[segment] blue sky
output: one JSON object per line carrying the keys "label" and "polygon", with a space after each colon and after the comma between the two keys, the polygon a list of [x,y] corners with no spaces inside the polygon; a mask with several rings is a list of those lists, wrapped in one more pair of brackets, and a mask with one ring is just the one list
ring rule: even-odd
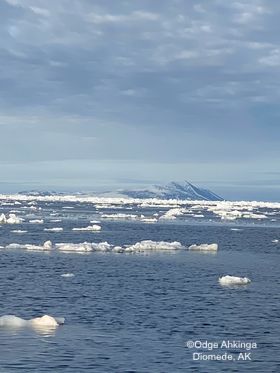
{"label": "blue sky", "polygon": [[0,5],[0,80],[0,175],[0,191],[13,191],[25,189],[98,190],[166,182],[187,179],[199,185],[205,186],[229,199],[249,199],[280,200],[280,105],[280,25],[280,3],[270,0],[242,0],[238,1],[210,0],[135,0],[127,1],[99,0],[1,0]]}

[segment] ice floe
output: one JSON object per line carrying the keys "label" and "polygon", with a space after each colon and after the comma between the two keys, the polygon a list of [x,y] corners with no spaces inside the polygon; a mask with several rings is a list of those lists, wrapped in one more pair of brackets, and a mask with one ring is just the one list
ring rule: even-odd
{"label": "ice floe", "polygon": [[218,245],[217,243],[214,243],[210,244],[206,244],[196,245],[196,244],[189,246],[188,250],[201,251],[211,251],[216,252],[218,249]]}
{"label": "ice floe", "polygon": [[246,285],[252,282],[251,281],[249,278],[245,277],[239,277],[227,275],[219,278],[219,282],[220,284],[225,286],[232,285]]}
{"label": "ice floe", "polygon": [[34,224],[43,224],[44,222],[44,220],[42,219],[32,219],[34,220],[29,220],[29,223]]}
{"label": "ice floe", "polygon": [[158,221],[156,217],[146,217],[143,215],[140,216],[140,221],[146,223],[156,223]]}
{"label": "ice floe", "polygon": [[84,227],[79,228],[75,227],[77,228],[72,228],[73,231],[99,231],[101,230],[101,226],[100,226],[96,224],[93,224],[95,225]]}
{"label": "ice floe", "polygon": [[93,248],[91,243],[83,242],[85,243],[77,243],[79,244],[71,243],[59,243],[55,245],[55,248],[63,252],[88,252],[93,251]]}
{"label": "ice floe", "polygon": [[5,215],[6,214],[1,214],[0,217],[0,224],[20,224],[25,220],[21,218],[12,213],[9,213],[7,218]]}
{"label": "ice floe", "polygon": [[63,228],[61,227],[55,227],[51,228],[44,228],[44,231],[51,232],[59,232],[63,231]]}
{"label": "ice floe", "polygon": [[143,240],[133,245],[127,247],[125,250],[135,252],[150,250],[174,250],[183,249],[184,247],[181,243],[176,241],[172,242],[158,241],[147,240]]}
{"label": "ice floe", "polygon": [[43,245],[26,244],[12,243],[9,244],[4,247],[7,249],[22,249],[34,251],[41,251],[45,250],[48,251],[53,249],[53,247],[52,242],[48,240],[49,241],[44,242]]}
{"label": "ice floe", "polygon": [[179,216],[183,215],[186,210],[183,208],[173,208],[164,213],[160,218],[160,219],[173,220],[174,220]]}
{"label": "ice floe", "polygon": [[65,274],[61,274],[61,277],[68,278],[76,276],[72,273],[63,273]]}
{"label": "ice floe", "polygon": [[119,213],[115,214],[102,214],[101,217],[102,219],[117,220],[134,220],[138,219],[138,216],[134,214],[130,214]]}
{"label": "ice floe", "polygon": [[26,327],[37,328],[55,328],[59,326],[60,325],[64,324],[65,320],[64,318],[57,318],[47,315],[41,316],[43,317],[38,317],[28,320],[18,317],[14,315],[5,315],[0,317],[0,327],[11,328],[22,328]]}
{"label": "ice floe", "polygon": [[78,243],[58,243],[54,244],[50,241],[46,241],[43,245],[25,244],[11,243],[4,248],[8,249],[22,249],[38,251],[44,251],[57,250],[63,252],[98,252],[107,252],[130,253],[134,253],[148,251],[159,251],[182,250],[187,248],[180,243],[176,241],[172,242],[160,241],[145,240],[129,245],[117,246],[107,243],[109,242],[92,243],[88,242]]}

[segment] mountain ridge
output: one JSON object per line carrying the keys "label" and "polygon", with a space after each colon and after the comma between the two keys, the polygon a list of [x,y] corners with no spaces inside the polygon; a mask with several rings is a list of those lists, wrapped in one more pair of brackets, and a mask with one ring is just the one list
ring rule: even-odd
{"label": "mountain ridge", "polygon": [[126,196],[134,198],[149,198],[172,199],[177,199],[198,200],[219,201],[224,200],[222,197],[211,191],[207,189],[196,186],[186,180],[182,182],[177,182],[173,181],[165,185],[154,185],[145,189],[125,190],[119,190],[119,193]]}

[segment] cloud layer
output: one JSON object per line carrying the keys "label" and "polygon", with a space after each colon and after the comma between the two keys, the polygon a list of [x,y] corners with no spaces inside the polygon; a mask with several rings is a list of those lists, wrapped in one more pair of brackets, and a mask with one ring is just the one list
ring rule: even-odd
{"label": "cloud layer", "polygon": [[0,3],[0,62],[1,66],[0,123],[0,170],[5,180],[17,183],[29,181],[62,187],[74,180],[77,188],[103,183],[117,183],[122,179],[163,181],[186,178],[204,183],[215,181],[214,187],[228,193],[226,185],[242,181],[247,188],[254,180],[262,181],[255,195],[266,195],[267,172],[277,172],[279,161],[279,107],[280,91],[278,85],[280,70],[279,18],[280,6],[277,2],[258,0],[244,0],[227,2],[220,0],[200,1],[194,0],[128,1],[52,0],[5,0]]}

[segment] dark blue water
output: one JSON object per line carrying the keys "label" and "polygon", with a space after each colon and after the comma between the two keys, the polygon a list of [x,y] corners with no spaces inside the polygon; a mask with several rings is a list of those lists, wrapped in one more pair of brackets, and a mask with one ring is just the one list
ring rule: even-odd
{"label": "dark blue water", "polygon": [[[98,214],[89,207],[80,206],[72,211],[66,211],[56,204],[50,210],[45,206],[35,213],[35,217],[44,217],[44,225],[32,225],[26,221],[18,226],[3,225],[0,229],[2,247],[12,242],[41,244],[50,237],[53,242],[100,242],[105,240],[116,245],[130,244],[145,239],[168,241],[179,241],[185,245],[216,242],[220,245],[217,254],[201,253],[185,251],[132,254],[99,253],[77,254],[35,252],[1,249],[0,254],[0,315],[13,314],[28,319],[46,314],[65,317],[65,324],[52,331],[38,331],[30,329],[0,329],[0,372],[167,372],[280,372],[279,344],[280,324],[280,280],[279,259],[280,245],[271,241],[280,237],[279,228],[269,225],[257,226],[239,223],[242,230],[232,232],[230,224],[213,224],[207,221],[181,221],[146,224],[138,222],[119,222],[101,221],[102,231],[97,233],[73,232],[71,227],[86,225],[90,219],[98,218]],[[240,352],[248,352],[241,348],[210,351],[203,349],[187,349],[186,341],[207,341],[220,343],[224,340],[255,342],[258,348],[251,350],[250,361],[237,360]],[[253,282],[248,286],[229,288],[220,287],[218,277],[227,274],[249,277]],[[193,360],[193,352],[232,354],[236,361],[209,361]],[[64,227],[63,233],[44,232],[43,227]],[[26,234],[11,233],[15,229],[28,229]],[[51,219],[62,218],[61,223],[50,223]],[[73,273],[75,277],[60,277],[64,273]],[[48,215],[55,210],[59,216]]]}

